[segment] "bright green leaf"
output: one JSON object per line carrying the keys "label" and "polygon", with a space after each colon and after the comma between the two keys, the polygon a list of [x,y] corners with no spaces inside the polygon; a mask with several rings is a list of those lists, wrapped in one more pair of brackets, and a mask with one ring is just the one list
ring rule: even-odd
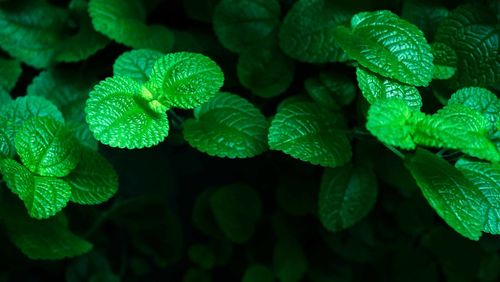
{"label": "bright green leaf", "polygon": [[172,49],[173,43],[173,33],[165,27],[161,25],[146,25],[147,11],[141,0],[90,0],[89,5],[89,11],[94,28],[101,33],[118,42],[136,49],[151,49],[166,52]]}
{"label": "bright green leaf", "polygon": [[374,72],[386,77],[394,79],[410,85],[419,86],[427,86],[432,79],[433,59],[430,46],[427,42],[421,30],[412,24],[406,21],[401,19],[395,14],[389,11],[383,10],[384,11],[366,12],[358,13],[351,20],[351,29],[339,25],[335,30],[335,35],[338,43],[350,58],[357,60],[359,64]]}
{"label": "bright green leaf", "polygon": [[208,102],[195,110],[195,119],[187,120],[184,124],[184,137],[191,145],[201,151],[213,156],[235,158],[241,158],[252,157],[262,153],[267,149],[267,137],[268,123],[264,115],[248,101],[237,95],[221,92]]}
{"label": "bright green leaf", "polygon": [[337,25],[348,23],[355,11],[344,4],[339,4],[339,1],[317,0],[298,0],[291,8],[285,18],[279,34],[279,38],[280,46],[285,53],[291,57],[300,61],[312,63],[319,63],[345,61],[347,57],[338,45],[334,34],[334,30]]}
{"label": "bright green leaf", "polygon": [[293,102],[282,106],[272,121],[268,136],[270,148],[274,150],[279,150],[295,158],[315,164],[330,167],[340,166],[348,161],[351,157],[351,147],[343,128],[341,118],[338,114],[332,113],[317,105],[309,102]]}
{"label": "bright green leaf", "polygon": [[277,30],[280,23],[280,3],[276,0],[221,0],[215,9],[213,23],[215,32],[221,43],[228,49],[234,52],[239,53],[250,47],[256,46],[260,47],[265,42],[276,36]]}
{"label": "bright green leaf", "polygon": [[319,217],[324,227],[333,232],[341,231],[350,227],[365,217],[371,210],[376,202],[377,190],[377,181],[373,172],[369,166],[365,164],[356,165],[348,164],[341,167],[325,170],[322,180],[321,188],[319,196]]}
{"label": "bright green leaf", "polygon": [[151,73],[151,81],[158,93],[154,93],[162,103],[175,107],[185,109],[194,108],[212,99],[222,86],[224,81],[224,76],[222,71],[216,63],[209,58],[200,54],[184,52],[178,52],[165,55],[156,61]]}
{"label": "bright green leaf", "polygon": [[157,51],[145,49],[139,49],[126,52],[120,55],[116,60],[113,66],[113,76],[124,76],[132,78],[140,82],[144,83],[149,81],[151,71],[155,63],[159,58],[163,56],[163,53]]}
{"label": "bright green leaf", "polygon": [[361,67],[357,67],[356,73],[359,86],[363,95],[371,105],[376,101],[383,99],[398,99],[404,101],[409,108],[413,110],[419,110],[422,105],[422,99],[419,92],[416,87],[402,83],[397,81],[382,77]]}
{"label": "bright green leaf", "polygon": [[406,160],[406,165],[411,172],[426,199],[438,214],[445,222],[462,235],[473,240],[478,240],[481,234],[487,210],[487,204],[486,199],[462,173],[450,164],[441,158],[423,149],[418,149],[415,155]]}
{"label": "bright green leaf", "polygon": [[457,59],[456,54],[454,50],[448,46],[442,43],[431,43],[432,53],[434,58],[434,62],[433,79],[449,79],[455,74],[457,66]]}
{"label": "bright green leaf", "polygon": [[118,191],[118,177],[115,171],[108,161],[97,153],[91,150],[85,149],[82,153],[81,159],[76,168],[67,176],[63,179],[72,187],[71,196],[71,201],[79,204],[90,205],[103,203],[111,198]]}
{"label": "bright green leaf", "polygon": [[258,194],[251,188],[245,185],[230,185],[215,190],[211,196],[210,201],[210,206],[216,221],[218,225],[228,239],[236,243],[243,243],[248,241],[252,236],[255,230],[256,224],[262,214],[262,204]]}
{"label": "bright green leaf", "polygon": [[106,79],[97,85],[90,94],[85,111],[87,115],[86,119],[96,139],[109,146],[129,149],[150,147],[159,143],[168,135],[169,125],[167,117],[165,113],[166,107],[162,106],[158,101],[153,99],[150,91],[131,78],[121,77],[115,77]]}

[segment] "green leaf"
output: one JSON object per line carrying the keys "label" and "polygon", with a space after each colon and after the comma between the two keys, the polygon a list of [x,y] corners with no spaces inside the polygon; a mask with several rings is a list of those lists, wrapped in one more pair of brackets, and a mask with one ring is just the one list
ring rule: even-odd
{"label": "green leaf", "polygon": [[430,46],[427,42],[421,30],[389,11],[383,10],[384,11],[366,12],[358,13],[351,20],[351,29],[339,25],[335,30],[335,35],[338,43],[350,58],[357,60],[359,64],[373,72],[377,73],[385,77],[391,78],[410,85],[419,86],[427,86],[432,79],[433,59]]}
{"label": "green leaf", "polygon": [[151,82],[155,89],[155,94],[161,103],[175,107],[185,109],[189,109],[194,108],[210,100],[219,90],[222,86],[224,81],[224,75],[218,65],[208,57],[200,54],[184,52],[178,52],[165,55],[156,61],[151,72]]}
{"label": "green leaf", "polygon": [[168,135],[169,125],[167,117],[165,113],[166,107],[162,106],[158,101],[153,99],[150,91],[131,78],[121,77],[115,77],[106,79],[100,83],[90,92],[85,111],[87,115],[86,119],[96,139],[109,146],[129,149],[150,147],[159,143]]}
{"label": "green leaf", "polygon": [[216,221],[218,225],[228,239],[236,243],[245,243],[251,238],[255,230],[256,224],[262,214],[262,204],[258,194],[251,188],[245,185],[230,185],[218,189],[214,191],[210,198],[210,206]]}
{"label": "green leaf", "polygon": [[63,39],[62,32],[65,26],[65,22],[68,16],[64,9],[54,6],[44,1],[29,0],[20,2],[3,4],[0,10],[0,46],[13,57],[18,59],[35,68],[41,68],[49,66],[57,55],[58,48]]}
{"label": "green leaf", "polygon": [[376,202],[377,192],[377,181],[373,172],[369,166],[365,164],[356,165],[348,164],[344,166],[332,169],[328,169],[324,171],[319,198],[319,218],[325,228],[333,232],[337,232],[351,227],[365,217],[371,210]]}
{"label": "green leaf", "polygon": [[5,90],[1,88],[0,89],[0,110],[5,106],[11,102],[12,102],[12,99],[9,93]]}
{"label": "green leaf", "polygon": [[256,95],[265,98],[273,97],[281,94],[286,91],[293,81],[294,73],[294,62],[280,51],[277,46],[269,47],[260,46],[256,48],[247,49],[239,58],[237,66],[237,75],[242,85]]}
{"label": "green leaf", "polygon": [[457,60],[457,69],[453,79],[455,87],[472,86],[488,86],[500,82],[500,65],[498,62],[498,44],[500,36],[498,30],[497,21],[494,14],[487,10],[483,7],[474,5],[463,5],[452,11],[440,24],[436,34],[436,42],[441,42],[452,48],[456,52]]}
{"label": "green leaf", "polygon": [[136,49],[151,49],[166,52],[172,49],[174,39],[172,32],[162,25],[146,25],[147,11],[141,0],[90,0],[89,5],[89,11],[93,25],[96,30],[117,42]]}
{"label": "green leaf", "polygon": [[110,199],[118,190],[118,177],[115,171],[108,161],[97,153],[86,148],[82,153],[81,159],[76,168],[67,176],[64,179],[72,188],[70,201],[80,204],[89,205],[100,204]]}
{"label": "green leaf", "polygon": [[213,156],[235,158],[243,158],[252,157],[262,153],[267,149],[267,137],[268,123],[264,115],[252,104],[240,96],[233,94],[221,92],[208,102],[195,110],[195,119],[189,119],[183,124],[185,138],[188,143],[199,150]]}
{"label": "green leaf", "polygon": [[242,282],[274,282],[274,275],[272,271],[267,267],[259,264],[254,264],[249,266],[246,270],[242,279]]}
{"label": "green leaf", "polygon": [[355,11],[344,4],[340,5],[338,1],[318,0],[298,0],[292,7],[284,19],[279,35],[280,46],[285,53],[296,60],[312,63],[323,63],[330,62],[345,61],[347,57],[338,45],[334,32],[335,27],[341,24],[348,23]]}
{"label": "green leaf", "polygon": [[55,215],[63,209],[67,204],[70,198],[71,192],[71,188],[67,183],[60,179],[53,177],[46,177],[36,176],[26,168],[13,160],[5,159],[0,162],[0,169],[9,188],[13,193],[17,194],[24,204],[30,216],[37,219],[45,219]]}
{"label": "green leaf", "polygon": [[15,153],[15,137],[17,132],[21,127],[24,122],[34,117],[49,117],[61,122],[65,121],[62,116],[57,107],[47,100],[40,97],[32,97],[29,96],[25,97],[20,97],[0,109],[0,130],[0,134],[5,135],[4,138],[8,144],[10,155],[12,157]]}
{"label": "green leaf", "polygon": [[43,176],[49,176],[62,177],[68,175],[77,165],[80,160],[81,151],[76,140],[72,134],[63,123],[48,117],[40,117],[38,118],[33,118],[25,122],[18,132],[15,139],[15,147],[24,165],[34,173]]}
{"label": "green leaf", "polygon": [[482,230],[492,234],[500,234],[500,164],[493,164],[478,162],[459,160],[455,165],[464,175],[482,194],[486,199],[487,210],[486,215],[486,221]]}
{"label": "green leaf", "polygon": [[292,102],[281,106],[278,112],[272,121],[268,136],[270,148],[274,150],[279,150],[295,158],[312,163],[312,164],[330,167],[340,166],[350,160],[351,156],[351,147],[343,128],[343,122],[340,116],[337,114],[329,112],[320,106],[309,102]]}
{"label": "green leaf", "polygon": [[280,3],[276,0],[221,0],[215,9],[213,19],[213,24],[216,35],[224,47],[235,53],[239,53],[250,47],[256,46],[258,47],[276,35],[280,22]]}
{"label": "green leaf", "polygon": [[409,108],[413,110],[419,110],[422,105],[422,99],[419,92],[416,87],[404,84],[394,80],[382,77],[361,67],[357,67],[356,72],[359,87],[363,95],[370,104],[382,99],[396,99],[404,101]]}
{"label": "green leaf", "polygon": [[301,281],[307,270],[308,266],[308,262],[306,258],[302,247],[296,239],[292,238],[285,239],[280,239],[277,243],[274,248],[273,261],[273,266],[275,274],[279,281],[288,282],[296,282]]}
{"label": "green leaf", "polygon": [[318,77],[307,78],[304,83],[305,88],[310,97],[319,104],[331,110],[338,110],[340,106],[345,106],[349,104],[354,100],[356,93],[356,88],[350,78],[346,75],[340,72],[324,71],[320,72]]}
{"label": "green leaf", "polygon": [[497,122],[500,116],[500,101],[495,94],[488,90],[484,88],[476,87],[466,87],[459,90],[452,94],[451,98],[448,100],[448,104],[461,104],[475,110],[483,115],[490,123],[490,132],[495,131]]}
{"label": "green leaf", "polygon": [[435,33],[439,24],[448,14],[448,10],[439,1],[427,0],[408,0],[403,2],[402,12],[401,10],[402,17],[415,25],[425,33],[426,37],[430,42],[434,37]]}
{"label": "green leaf", "polygon": [[455,74],[457,66],[457,57],[455,51],[451,48],[445,44],[441,43],[431,43],[432,53],[434,58],[434,62],[433,79],[449,79]]}
{"label": "green leaf", "polygon": [[487,210],[486,199],[462,173],[444,160],[428,151],[419,148],[413,156],[407,159],[405,164],[412,174],[426,199],[438,214],[448,225],[464,236],[473,240],[477,240],[480,238]]}
{"label": "green leaf", "polygon": [[[19,61],[10,59],[6,59],[0,58],[0,92],[8,93],[13,89],[22,73],[22,69]],[[0,105],[3,104],[3,100],[0,97]]]}
{"label": "green leaf", "polygon": [[469,155],[495,162],[500,161],[500,154],[493,143],[488,138],[489,121],[478,112],[466,106],[459,104],[451,104],[439,110],[436,114],[419,120],[416,124],[416,130],[413,136],[414,142],[421,145],[460,150]]}
{"label": "green leaf", "polygon": [[27,217],[24,212],[19,209],[15,210],[9,209],[9,216],[5,221],[6,230],[11,240],[25,255],[31,259],[40,260],[59,260],[81,255],[90,251],[93,247],[91,243],[76,235],[70,231],[66,223],[67,219],[63,215],[59,215],[53,218],[46,220],[35,220]]}
{"label": "green leaf", "polygon": [[116,60],[113,66],[113,76],[124,76],[129,77],[138,81],[142,83],[149,81],[150,77],[151,71],[155,63],[159,58],[163,56],[163,53],[157,51],[145,49],[139,49],[126,52],[120,55]]}

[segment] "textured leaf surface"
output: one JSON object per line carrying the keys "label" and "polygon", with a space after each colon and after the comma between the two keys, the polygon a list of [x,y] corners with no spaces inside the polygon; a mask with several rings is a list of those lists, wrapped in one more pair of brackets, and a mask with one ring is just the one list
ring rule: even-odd
{"label": "textured leaf surface", "polygon": [[423,149],[418,149],[415,155],[406,160],[406,165],[411,172],[426,199],[438,214],[445,222],[462,235],[473,240],[478,240],[481,234],[487,209],[486,204],[486,199],[463,174],[447,162],[439,157]]}
{"label": "textured leaf surface", "polygon": [[486,216],[486,221],[483,228],[483,231],[493,234],[500,234],[500,164],[491,164],[487,163],[466,161],[460,160],[455,165],[471,183],[475,185],[484,196],[486,198],[488,206]]}
{"label": "textured leaf surface", "polygon": [[350,227],[366,216],[371,210],[376,202],[377,190],[377,181],[373,172],[367,165],[354,165],[348,164],[344,166],[332,169],[328,169],[324,171],[319,198],[319,217],[324,227],[333,232],[341,231]]}
{"label": "textured leaf surface", "polygon": [[209,58],[200,54],[184,52],[180,52],[166,55],[157,60],[152,70],[151,79],[152,83],[159,93],[155,93],[162,103],[174,107],[186,109],[194,108],[210,100],[218,91],[222,87],[224,80],[224,76],[222,71],[216,63]]}
{"label": "textured leaf surface", "polygon": [[275,150],[279,150],[295,158],[315,164],[329,167],[333,167],[341,165],[347,162],[351,157],[351,149],[350,144],[343,130],[341,117],[327,111],[323,108],[315,104],[308,102],[294,102],[282,106],[272,121],[269,133],[269,144],[271,149]]}
{"label": "textured leaf surface", "polygon": [[419,86],[427,86],[432,79],[433,59],[430,46],[427,42],[422,32],[418,28],[389,11],[377,11],[373,12],[364,12],[356,14],[351,20],[351,30],[343,26],[338,26],[335,30],[335,34],[337,41],[350,58],[357,60],[359,64],[374,72],[386,77],[394,79],[410,85]]}
{"label": "textured leaf surface", "polygon": [[286,56],[276,47],[266,48],[262,46],[258,48],[252,48],[242,53],[238,60],[237,71],[238,77],[243,86],[251,91],[255,94],[261,97],[267,98],[276,96],[285,92],[292,82],[294,74],[294,64],[292,60]]}
{"label": "textured leaf surface", "polygon": [[417,120],[423,116],[413,112],[403,100],[395,99],[387,99],[385,100],[381,100],[373,104],[368,111],[368,120],[366,126],[368,130],[382,142],[391,145],[400,147],[404,149],[415,149],[415,144],[412,138],[412,135],[415,130],[415,119]]}
{"label": "textured leaf surface", "polygon": [[242,282],[274,282],[274,275],[272,271],[267,267],[262,265],[256,264],[249,266],[245,272],[243,278],[242,277]]}
{"label": "textured leaf surface", "polygon": [[157,51],[145,49],[139,49],[126,52],[119,56],[116,60],[113,66],[113,76],[124,76],[129,77],[143,83],[147,82],[150,78],[151,71],[155,63],[159,58],[163,56],[163,53]]}
{"label": "textured leaf surface", "polygon": [[195,119],[187,120],[184,124],[184,137],[191,145],[201,151],[214,156],[234,158],[241,158],[252,157],[264,152],[267,148],[267,137],[268,123],[264,115],[254,106],[245,99],[233,94],[223,92],[218,94],[208,102],[195,110]]}
{"label": "textured leaf surface", "polygon": [[5,222],[7,232],[13,243],[27,256],[31,259],[40,260],[60,260],[66,258],[74,257],[89,252],[92,248],[92,244],[71,232],[65,222],[68,220],[61,215],[47,220],[38,220],[32,219],[26,216],[24,211],[17,209],[15,210],[9,209],[9,217]]}
{"label": "textured leaf surface", "polygon": [[0,168],[9,188],[23,201],[29,215],[34,218],[41,219],[45,219],[53,216],[63,209],[67,204],[70,198],[71,192],[71,188],[67,183],[60,179],[53,177],[45,177],[37,176],[32,173],[26,168],[13,160],[7,159],[0,162]]}
{"label": "textured leaf surface", "polygon": [[33,67],[40,68],[49,66],[55,58],[58,46],[63,39],[61,32],[65,22],[67,15],[65,11],[44,1],[29,0],[21,2],[11,3],[2,6],[0,10],[0,46],[12,56],[20,60]]}
{"label": "textured leaf surface", "polygon": [[173,33],[165,27],[160,25],[145,25],[147,12],[141,0],[91,0],[89,3],[89,11],[94,28],[101,33],[118,42],[136,49],[141,49],[141,48],[157,50],[163,52],[170,50],[173,45]]}
{"label": "textured leaf surface", "polygon": [[454,50],[448,46],[442,43],[431,43],[432,52],[434,59],[434,64],[433,79],[449,79],[455,74],[457,65],[457,59],[456,54]]}
{"label": "textured leaf surface", "polygon": [[261,216],[262,212],[262,204],[258,194],[250,187],[243,185],[233,185],[220,188],[213,192],[210,199],[210,206],[214,215],[216,222],[228,239],[236,243],[243,243],[248,241],[254,233],[256,223]]}
{"label": "textured leaf surface", "polygon": [[307,92],[312,99],[322,106],[332,110],[337,110],[339,107],[348,105],[354,100],[356,93],[356,88],[350,78],[344,74],[339,72],[323,71],[316,77],[306,79],[304,85]]}
{"label": "textured leaf surface", "polygon": [[284,20],[279,35],[280,46],[285,53],[291,57],[300,61],[315,63],[319,63],[343,61],[348,59],[338,45],[334,34],[334,30],[337,25],[348,23],[354,12],[353,10],[338,3],[338,1],[318,0],[301,0],[296,2],[289,11]]}
{"label": "textured leaf surface", "polygon": [[[0,58],[0,87],[4,92],[9,92],[13,89],[16,84],[18,79],[22,73],[22,69],[19,61],[10,59],[6,59]],[[0,104],[2,101],[0,98]]]}
{"label": "textured leaf surface", "polygon": [[62,122],[64,121],[62,115],[54,104],[43,98],[39,97],[26,97],[20,97],[0,109],[0,133],[8,138],[5,138],[8,145],[11,156],[15,153],[15,135],[25,121],[34,117],[49,117]]}
{"label": "textured leaf surface", "polygon": [[494,131],[496,127],[496,123],[500,116],[500,101],[495,94],[488,90],[484,88],[476,87],[466,87],[468,88],[463,88],[455,92],[451,97],[448,102],[448,104],[460,104],[464,105],[481,113],[490,123],[490,131]]}
{"label": "textured leaf surface", "polygon": [[18,132],[15,139],[15,147],[24,165],[34,173],[44,176],[51,176],[62,177],[68,175],[70,171],[74,169],[80,160],[81,151],[75,138],[63,123],[47,117],[41,118],[33,118],[25,122]]}
{"label": "textured leaf surface", "polygon": [[215,32],[220,42],[228,49],[234,52],[239,53],[252,46],[259,46],[271,38],[276,35],[280,22],[280,3],[276,0],[223,0],[215,7],[213,22]]}
{"label": "textured leaf surface", "polygon": [[81,160],[76,168],[66,177],[64,179],[71,187],[71,201],[80,204],[90,205],[103,203],[112,197],[118,189],[118,177],[115,171],[108,161],[97,153],[91,150],[85,149],[82,154]]}
{"label": "textured leaf surface", "polygon": [[376,101],[383,99],[398,99],[404,101],[409,108],[413,110],[419,110],[422,105],[422,99],[416,87],[401,83],[401,82],[382,77],[358,66],[356,73],[359,86],[363,95],[371,105]]}
{"label": "textured leaf surface", "polygon": [[86,119],[89,125],[90,129],[94,134],[95,138],[103,143],[112,147],[127,148],[132,149],[137,148],[150,147],[159,143],[168,135],[169,125],[166,114],[154,112],[150,107],[157,100],[147,101],[143,97],[152,97],[151,93],[137,82],[130,78],[123,77],[107,78],[97,85],[90,94],[85,111],[87,115]]}
{"label": "textured leaf surface", "polygon": [[500,46],[500,35],[494,14],[479,6],[469,5],[463,5],[452,11],[440,24],[436,34],[436,42],[440,42],[449,46],[456,51],[457,59],[457,69],[454,79],[455,86],[487,86],[500,81],[500,61],[498,58],[498,54]]}

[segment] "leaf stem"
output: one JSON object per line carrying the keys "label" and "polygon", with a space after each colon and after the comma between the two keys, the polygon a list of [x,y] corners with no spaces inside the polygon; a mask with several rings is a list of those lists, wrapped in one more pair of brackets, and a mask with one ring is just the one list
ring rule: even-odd
{"label": "leaf stem", "polygon": [[392,145],[384,144],[388,149],[399,157],[404,160],[405,159],[405,155],[403,153],[393,146]]}

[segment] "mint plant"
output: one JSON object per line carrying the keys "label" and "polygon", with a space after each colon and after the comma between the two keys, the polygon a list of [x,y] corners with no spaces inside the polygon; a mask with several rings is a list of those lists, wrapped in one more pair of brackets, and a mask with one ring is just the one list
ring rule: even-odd
{"label": "mint plant", "polygon": [[489,282],[500,281],[500,126],[499,1],[405,0],[401,1],[265,0],[67,0],[0,0],[0,258],[0,281],[202,281],[287,282],[310,281],[470,281]]}

